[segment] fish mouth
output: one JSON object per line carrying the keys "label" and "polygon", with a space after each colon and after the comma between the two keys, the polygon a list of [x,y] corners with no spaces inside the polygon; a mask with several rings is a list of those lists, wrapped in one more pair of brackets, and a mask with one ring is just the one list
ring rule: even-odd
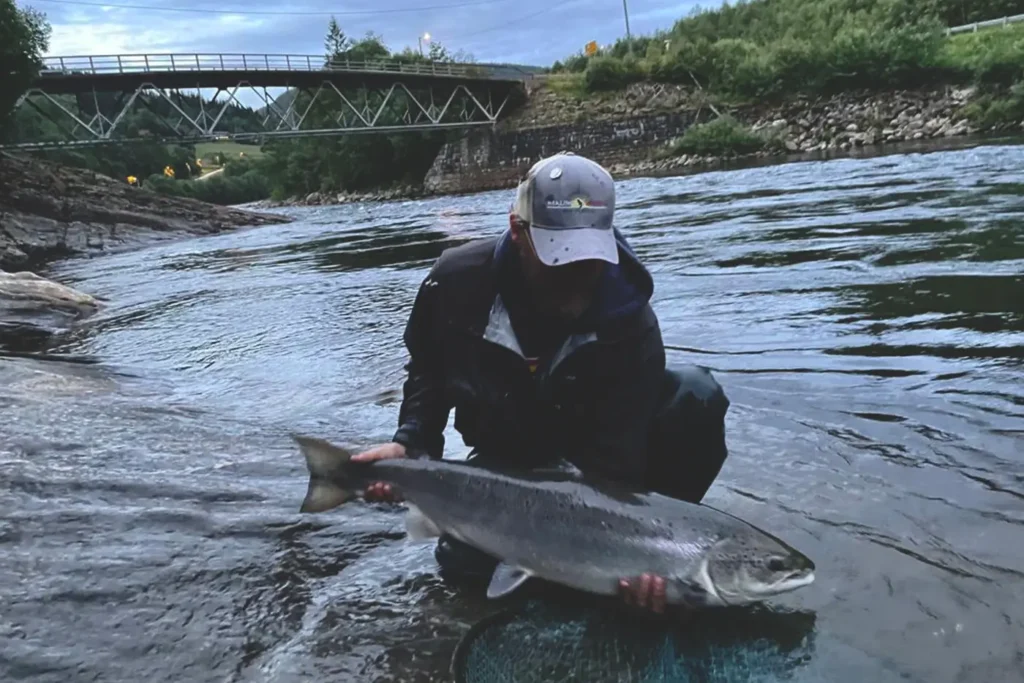
{"label": "fish mouth", "polygon": [[815,572],[811,570],[794,571],[786,577],[775,583],[771,592],[775,594],[789,592],[809,585],[813,583],[815,579]]}
{"label": "fish mouth", "polygon": [[800,570],[789,573],[784,577],[770,584],[763,584],[750,587],[747,593],[748,599],[757,600],[791,592],[812,584],[816,578],[813,570]]}

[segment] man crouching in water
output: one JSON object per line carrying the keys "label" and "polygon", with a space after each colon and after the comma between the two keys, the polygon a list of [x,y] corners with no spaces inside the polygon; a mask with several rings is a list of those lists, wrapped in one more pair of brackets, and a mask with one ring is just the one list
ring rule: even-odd
{"label": "man crouching in water", "polygon": [[[403,338],[410,355],[397,431],[392,441],[355,456],[353,460],[411,457],[442,458],[448,413],[455,408],[455,427],[472,450],[469,462],[517,467],[544,467],[564,458],[581,471],[696,503],[703,498],[727,456],[723,423],[729,402],[709,372],[697,367],[668,370],[658,321],[650,305],[654,281],[614,225],[615,195],[613,179],[603,167],[580,155],[561,153],[535,163],[518,188],[508,230],[498,237],[473,242],[444,251],[420,286]],[[445,573],[490,575],[498,560],[449,537],[441,537],[434,554]],[[622,577],[621,590],[627,603],[663,611],[666,585],[660,576]],[[366,492],[367,500],[401,500],[401,494],[385,483],[375,483]]]}

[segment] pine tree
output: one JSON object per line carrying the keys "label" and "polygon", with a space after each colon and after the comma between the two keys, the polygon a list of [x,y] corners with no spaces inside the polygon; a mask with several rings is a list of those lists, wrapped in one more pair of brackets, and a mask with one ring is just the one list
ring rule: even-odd
{"label": "pine tree", "polygon": [[333,60],[341,58],[343,59],[352,46],[350,39],[344,33],[341,29],[335,18],[332,16],[329,23],[327,36],[325,40],[325,60],[329,63]]}

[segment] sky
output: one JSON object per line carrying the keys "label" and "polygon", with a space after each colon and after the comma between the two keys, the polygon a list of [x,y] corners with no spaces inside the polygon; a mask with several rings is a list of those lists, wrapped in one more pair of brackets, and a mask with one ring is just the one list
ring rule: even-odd
{"label": "sky", "polygon": [[[595,40],[603,46],[625,35],[623,0],[352,0],[347,3],[332,3],[327,0],[296,0],[287,3],[270,0],[109,0],[16,0],[19,5],[44,12],[53,29],[48,56],[184,53],[322,54],[327,25],[332,12],[347,35],[362,38],[369,30],[381,36],[388,47],[397,52],[406,46],[417,48],[417,37],[426,33],[452,51],[464,50],[481,62],[503,62],[544,66],[581,50],[588,41]],[[667,28],[698,5],[698,0],[627,0],[631,33],[647,34]],[[704,7],[719,4],[705,1]]]}

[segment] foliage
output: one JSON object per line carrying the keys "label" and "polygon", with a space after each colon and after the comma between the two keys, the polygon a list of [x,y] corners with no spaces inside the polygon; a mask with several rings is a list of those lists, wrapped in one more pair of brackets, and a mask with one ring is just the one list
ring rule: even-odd
{"label": "foliage", "polygon": [[683,135],[671,144],[669,154],[674,155],[689,154],[721,156],[747,154],[768,149],[777,150],[782,147],[781,137],[755,132],[732,117],[725,115],[708,122],[689,127]]}
{"label": "foliage", "polygon": [[988,81],[1008,84],[1020,78],[1024,59],[1024,44],[1008,41],[995,30],[971,35],[971,45],[961,44],[962,36],[946,37],[944,29],[947,25],[1024,13],[1024,0],[749,0],[710,11],[697,11],[652,36],[621,40],[590,58],[579,53],[555,65],[554,71],[583,73],[587,91],[618,89],[638,80],[692,84],[695,80],[707,90],[748,99],[778,96],[795,92],[826,93],[857,88],[901,87],[940,82]]}
{"label": "foliage", "polygon": [[270,187],[265,173],[261,167],[263,160],[245,159],[229,159],[221,173],[206,179],[175,180],[160,174],[150,175],[142,185],[147,189],[174,196],[185,197],[223,205],[242,204],[266,198],[270,195]]}
{"label": "foliage", "polygon": [[984,94],[965,108],[965,114],[975,125],[985,128],[993,128],[1003,126],[1017,126],[1024,118],[1024,84],[1018,83],[1013,86],[1004,94],[996,94],[992,93]]}
{"label": "foliage", "polygon": [[19,9],[12,0],[0,0],[0,72],[3,76],[0,92],[0,140],[10,135],[10,118],[15,105],[23,93],[29,88],[42,66],[42,56],[48,47],[51,30],[43,15],[33,9]]}
{"label": "foliage", "polygon": [[[270,141],[264,148],[266,156],[261,167],[274,196],[280,198],[317,192],[356,191],[421,181],[448,136],[437,132],[410,132],[390,135],[377,134],[303,138]],[[381,60],[407,63],[472,62],[472,57],[462,53],[450,54],[442,44],[431,42],[427,56],[411,48],[395,53],[390,52],[379,36],[369,32],[361,40],[350,40],[332,18],[325,43],[327,63],[344,60],[358,61]],[[313,102],[306,120],[311,127],[333,126],[339,110],[337,102],[326,97]],[[405,109],[402,93],[396,91],[377,121],[399,123],[401,114]],[[369,92],[345,93],[357,110],[367,106],[374,112],[380,107],[379,97]],[[303,112],[310,104],[311,97],[305,93],[298,93],[296,107]],[[419,98],[425,93],[414,92]]]}
{"label": "foliage", "polygon": [[59,149],[40,150],[34,153],[38,157],[68,166],[87,169],[106,175],[116,180],[125,181],[128,176],[134,176],[140,179],[145,178],[153,174],[162,174],[167,167],[172,168],[176,178],[188,178],[198,173],[193,149],[188,146],[141,142],[124,145],[106,145],[89,148]]}
{"label": "foliage", "polygon": [[1024,80],[1024,26],[1017,24],[1008,27],[968,33],[953,36],[944,47],[940,59],[944,67],[950,71],[958,71],[966,78],[983,85],[1000,85],[1005,86]]}

